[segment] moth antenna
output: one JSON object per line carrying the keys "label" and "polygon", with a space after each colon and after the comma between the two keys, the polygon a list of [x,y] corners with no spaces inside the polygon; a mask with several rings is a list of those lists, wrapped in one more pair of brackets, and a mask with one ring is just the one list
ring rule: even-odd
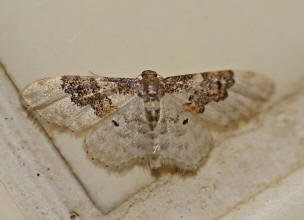
{"label": "moth antenna", "polygon": [[100,76],[100,75],[95,73],[91,71],[90,70],[90,74],[94,76]]}

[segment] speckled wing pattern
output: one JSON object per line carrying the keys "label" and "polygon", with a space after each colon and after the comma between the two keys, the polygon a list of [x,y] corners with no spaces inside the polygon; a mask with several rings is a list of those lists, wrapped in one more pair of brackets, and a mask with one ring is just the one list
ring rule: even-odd
{"label": "speckled wing pattern", "polygon": [[185,108],[192,112],[201,118],[210,126],[214,126],[223,129],[236,126],[242,120],[246,121],[259,112],[264,103],[271,97],[274,89],[274,84],[269,78],[261,74],[249,71],[239,71],[223,70],[225,71],[207,72],[175,76],[165,78],[166,92],[174,97],[176,101],[181,104]]}
{"label": "speckled wing pattern", "polygon": [[153,169],[161,167],[176,167],[182,170],[195,171],[204,163],[213,146],[212,137],[209,133],[209,128],[228,128],[232,125],[237,125],[239,121],[248,119],[258,112],[271,95],[273,88],[273,82],[261,74],[242,71],[224,71],[199,73],[175,76],[164,78],[153,71],[146,70],[138,78],[116,78],[97,76],[65,76],[49,78],[37,81],[25,88],[22,94],[26,103],[32,110],[36,110],[42,117],[51,122],[75,131],[90,129],[85,139],[85,150],[90,160],[114,169],[120,170],[130,166],[135,163],[146,163]]}
{"label": "speckled wing pattern", "polygon": [[58,77],[46,78],[35,82],[26,87],[22,94],[26,104],[32,109],[35,110],[45,119],[60,126],[66,127],[74,131],[80,131],[90,127],[99,122],[104,117],[120,108],[134,97],[135,88],[137,82],[133,79],[124,78],[124,79],[117,78],[89,76],[62,76]]}

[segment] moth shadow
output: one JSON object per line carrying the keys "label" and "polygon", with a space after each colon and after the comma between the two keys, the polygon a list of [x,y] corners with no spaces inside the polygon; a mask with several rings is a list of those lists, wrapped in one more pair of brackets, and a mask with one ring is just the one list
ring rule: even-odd
{"label": "moth shadow", "polygon": [[150,169],[151,175],[157,178],[158,178],[165,175],[175,175],[179,176],[183,178],[186,178],[196,176],[197,172],[198,171],[188,170],[183,170],[177,167],[160,167],[162,168],[154,169]]}

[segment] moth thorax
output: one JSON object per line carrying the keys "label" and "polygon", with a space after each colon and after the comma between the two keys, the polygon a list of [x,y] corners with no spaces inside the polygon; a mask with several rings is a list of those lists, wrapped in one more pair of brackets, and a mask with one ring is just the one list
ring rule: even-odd
{"label": "moth thorax", "polygon": [[159,100],[160,92],[161,90],[160,85],[160,81],[159,79],[155,77],[146,76],[141,80],[138,94],[141,98],[142,97],[147,101]]}
{"label": "moth thorax", "polygon": [[149,84],[147,86],[147,93],[149,96],[153,96],[157,95],[157,89],[155,84],[153,83]]}

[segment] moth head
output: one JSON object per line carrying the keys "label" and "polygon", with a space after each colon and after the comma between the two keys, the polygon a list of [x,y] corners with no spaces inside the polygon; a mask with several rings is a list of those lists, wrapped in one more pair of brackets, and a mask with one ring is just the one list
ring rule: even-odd
{"label": "moth head", "polygon": [[154,71],[150,70],[146,70],[141,73],[142,78],[155,78],[159,75]]}

